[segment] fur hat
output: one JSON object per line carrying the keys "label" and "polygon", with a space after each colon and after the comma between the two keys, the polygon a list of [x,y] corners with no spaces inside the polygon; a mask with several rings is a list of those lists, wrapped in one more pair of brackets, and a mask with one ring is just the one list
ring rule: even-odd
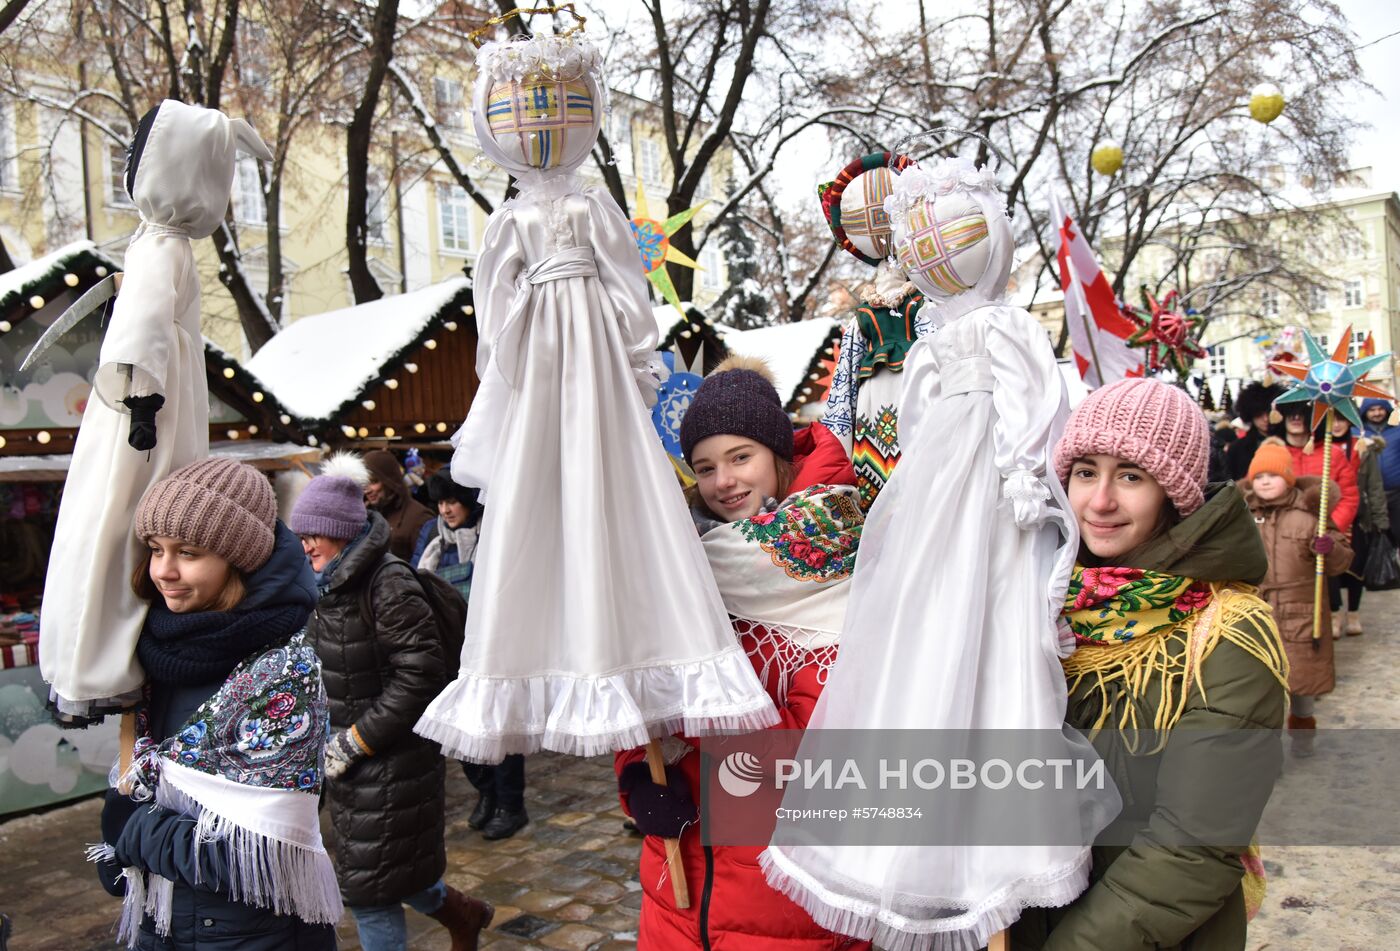
{"label": "fur hat", "polygon": [[1247,425],[1257,416],[1269,413],[1274,401],[1285,394],[1285,389],[1277,385],[1266,385],[1256,382],[1251,382],[1243,387],[1235,403],[1236,414]]}
{"label": "fur hat", "polygon": [[724,361],[701,383],[681,423],[680,436],[682,450],[689,464],[694,446],[708,437],[723,434],[747,437],[770,449],[779,457],[790,462],[793,458],[793,428],[774,385],[771,370],[761,359],[732,356]]}

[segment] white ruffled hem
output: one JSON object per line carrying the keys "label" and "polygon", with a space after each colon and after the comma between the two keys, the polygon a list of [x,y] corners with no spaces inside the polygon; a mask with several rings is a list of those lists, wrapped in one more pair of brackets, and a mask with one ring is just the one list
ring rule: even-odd
{"label": "white ruffled hem", "polygon": [[506,755],[534,753],[542,749],[586,757],[628,749],[679,732],[692,736],[754,732],[779,723],[779,717],[743,650],[737,646],[698,661],[632,668],[590,677],[553,672],[518,678],[485,677],[464,672],[434,700],[415,726],[415,732],[441,745],[446,755],[476,763],[499,763]]}
{"label": "white ruffled hem", "polygon": [[[921,895],[897,894],[892,897],[828,871],[829,885],[817,880],[773,846],[760,853],[759,862],[768,884],[807,912],[819,926],[833,932],[868,941],[883,951],[977,951],[987,946],[992,936],[1012,925],[1026,907],[1060,907],[1074,901],[1088,886],[1091,862],[1090,850],[1084,848],[1074,861],[1016,881],[966,908],[962,902]],[[961,913],[950,917],[914,917],[894,911],[891,902],[905,907],[922,906],[935,910],[961,909]]]}

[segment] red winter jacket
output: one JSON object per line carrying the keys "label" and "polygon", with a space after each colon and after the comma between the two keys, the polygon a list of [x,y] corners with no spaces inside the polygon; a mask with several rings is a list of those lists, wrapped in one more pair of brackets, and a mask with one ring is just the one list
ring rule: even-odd
{"label": "red winter jacket", "polygon": [[[757,863],[762,847],[701,846],[701,829],[692,825],[683,832],[681,848],[692,906],[684,911],[675,907],[663,840],[649,836],[644,839],[640,868],[643,899],[638,946],[641,951],[671,951],[675,949],[705,949],[709,951],[831,951],[835,949],[867,949],[871,946],[822,929],[801,908],[769,887]],[[813,425],[795,433],[794,458],[796,473],[787,493],[822,484],[855,485],[855,473],[839,441],[825,426]],[[773,729],[803,729],[809,721],[822,687],[815,662],[798,669],[791,677],[785,704],[777,701],[777,671],[772,671],[764,685],[777,706],[782,721]],[[692,752],[678,762],[696,803],[700,800],[699,756]],[[626,765],[645,759],[645,750],[640,748],[616,754],[615,767],[619,774]],[[757,644],[752,634],[742,634],[739,641],[747,652]],[[753,659],[755,670],[761,673],[762,657]],[[630,813],[626,795],[621,796],[623,809]]]}
{"label": "red winter jacket", "polygon": [[[1348,459],[1344,450],[1339,446],[1333,444],[1330,478],[1340,486],[1342,497],[1328,499],[1329,514],[1333,522],[1341,533],[1350,535],[1353,522],[1358,512],[1360,499],[1356,463]],[[1312,454],[1305,454],[1302,448],[1288,444],[1295,477],[1322,476],[1324,457],[1322,443],[1318,441]]]}

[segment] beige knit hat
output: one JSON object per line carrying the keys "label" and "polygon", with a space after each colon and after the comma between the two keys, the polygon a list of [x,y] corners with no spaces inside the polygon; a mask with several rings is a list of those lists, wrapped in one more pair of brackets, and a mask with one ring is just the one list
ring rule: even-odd
{"label": "beige knit hat", "polygon": [[183,467],[151,487],[137,507],[134,532],[143,542],[154,536],[173,537],[208,549],[224,558],[241,571],[250,573],[265,564],[273,552],[277,505],[270,481],[253,467],[229,459],[207,458]]}

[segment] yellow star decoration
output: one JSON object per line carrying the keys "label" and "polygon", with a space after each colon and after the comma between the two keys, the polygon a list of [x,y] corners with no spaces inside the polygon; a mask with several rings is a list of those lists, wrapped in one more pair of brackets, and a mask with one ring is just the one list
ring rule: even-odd
{"label": "yellow star decoration", "polygon": [[662,297],[684,316],[677,291],[665,267],[667,261],[697,270],[703,270],[696,261],[676,249],[670,242],[669,238],[686,225],[709,200],[661,221],[651,218],[641,182],[637,186],[635,209],[638,217],[631,219],[631,225],[648,279]]}

